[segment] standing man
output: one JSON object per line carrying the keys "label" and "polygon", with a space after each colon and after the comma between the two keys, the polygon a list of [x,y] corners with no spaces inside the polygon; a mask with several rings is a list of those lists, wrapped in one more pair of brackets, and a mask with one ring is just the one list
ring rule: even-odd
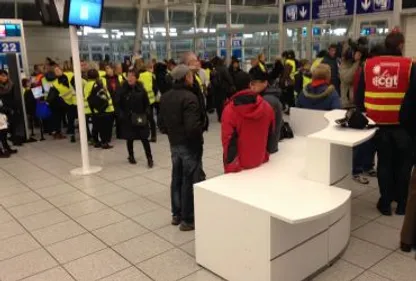
{"label": "standing man", "polygon": [[[200,115],[200,119],[203,125],[204,131],[208,131],[209,123],[208,116],[206,110],[206,108],[204,92],[206,88],[204,90],[204,84],[199,74],[200,67],[200,63],[197,59],[197,57],[193,52],[189,52],[184,55],[183,60],[184,64],[187,65],[194,75],[193,80],[193,84],[191,88],[192,93],[197,97],[199,107],[201,108]],[[199,172],[195,174],[196,178],[196,182],[206,180],[206,175],[203,169],[202,156],[203,158],[203,151],[204,139],[202,138],[199,144],[199,154],[198,152],[199,158]]]}
{"label": "standing man", "polygon": [[328,53],[323,57],[322,63],[327,64],[330,66],[331,70],[331,85],[333,85],[338,94],[339,92],[340,94],[341,80],[340,82],[339,67],[339,61],[337,57],[337,51],[338,47],[337,44],[331,44],[328,49]]}
{"label": "standing man", "polygon": [[162,95],[160,103],[160,115],[158,121],[161,132],[168,135],[171,150],[172,166],[171,198],[172,214],[172,225],[180,225],[180,231],[189,231],[194,230],[194,209],[193,184],[198,180],[201,158],[201,144],[203,141],[204,121],[201,117],[205,112],[198,98],[192,91],[194,83],[194,74],[188,66],[184,65],[178,65],[171,73],[173,81],[173,89]]}
{"label": "standing man", "polygon": [[403,34],[397,31],[393,31],[385,38],[385,55],[372,57],[366,61],[359,85],[356,97],[358,107],[365,108],[368,117],[374,121],[378,127],[375,138],[378,162],[377,167],[378,180],[381,196],[378,202],[377,207],[381,214],[388,216],[392,216],[391,203],[397,201],[396,215],[405,215],[410,176],[413,163],[413,142],[411,136],[399,123],[399,112],[406,92],[412,94],[416,80],[410,80],[412,67],[412,60],[402,56],[405,39]]}

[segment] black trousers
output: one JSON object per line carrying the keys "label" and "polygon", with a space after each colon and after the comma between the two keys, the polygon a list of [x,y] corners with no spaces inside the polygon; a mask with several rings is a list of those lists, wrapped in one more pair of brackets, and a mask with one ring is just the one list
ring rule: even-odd
{"label": "black trousers", "polygon": [[50,132],[55,133],[61,133],[62,129],[62,116],[63,118],[62,109],[63,111],[62,107],[58,106],[53,106],[55,107],[51,107],[50,129]]}
{"label": "black trousers", "polygon": [[381,127],[377,132],[375,138],[376,148],[378,161],[377,165],[378,173],[378,181],[381,197],[379,202],[385,206],[389,206],[393,201],[397,201],[399,206],[406,206],[410,178],[413,165],[413,144],[412,139],[404,129],[399,127]]}
{"label": "black trousers", "polygon": [[77,117],[77,106],[75,105],[67,105],[66,110],[66,115],[68,124],[67,125],[67,133],[70,135],[75,135],[75,121]]}
{"label": "black trousers", "polygon": [[151,138],[156,138],[156,123],[154,114],[155,110],[155,103],[150,106],[149,118],[149,122],[151,131]]}
{"label": "black trousers", "polygon": [[[149,140],[147,139],[141,139],[142,144],[146,155],[147,160],[148,159],[153,159]],[[134,157],[134,140],[127,140],[126,143],[128,152],[130,157]]]}
{"label": "black trousers", "polygon": [[114,115],[112,114],[98,114],[92,116],[93,124],[93,137],[95,142],[98,143],[103,143],[103,144],[111,142],[112,137],[112,133],[114,121]]}
{"label": "black trousers", "polygon": [[8,143],[7,139],[8,131],[7,129],[3,129],[5,130],[0,130],[0,141],[2,146],[3,152],[6,151],[10,151],[11,149],[11,148]]}
{"label": "black trousers", "polygon": [[283,89],[281,98],[280,99],[284,107],[288,106],[290,107],[294,107],[295,105],[295,99],[294,90],[294,86],[290,85],[288,86],[287,86]]}

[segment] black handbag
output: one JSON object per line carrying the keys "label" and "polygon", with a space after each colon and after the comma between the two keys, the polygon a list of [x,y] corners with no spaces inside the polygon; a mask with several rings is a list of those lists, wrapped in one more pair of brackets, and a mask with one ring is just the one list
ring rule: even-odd
{"label": "black handbag", "polygon": [[343,127],[347,127],[355,129],[364,129],[370,127],[368,119],[361,112],[355,108],[350,108],[347,112],[345,116],[345,118],[336,120],[335,122]]}
{"label": "black handbag", "polygon": [[131,121],[133,126],[139,127],[143,127],[148,126],[148,118],[146,113],[136,113],[132,112],[131,115]]}

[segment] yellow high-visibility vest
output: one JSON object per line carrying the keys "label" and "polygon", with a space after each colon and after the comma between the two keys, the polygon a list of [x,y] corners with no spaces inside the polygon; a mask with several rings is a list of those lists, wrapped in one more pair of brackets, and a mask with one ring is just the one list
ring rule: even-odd
{"label": "yellow high-visibility vest", "polygon": [[296,63],[295,61],[291,59],[287,59],[285,62],[285,64],[290,65],[292,68],[290,75],[290,77],[293,81],[297,70],[296,69]]}
{"label": "yellow high-visibility vest", "polygon": [[[88,98],[90,95],[93,88],[96,83],[96,81],[94,80],[88,80],[85,85],[84,88],[84,110],[86,115],[92,114],[92,112],[88,102]],[[111,97],[108,91],[106,90],[109,104],[105,112],[110,113],[114,112],[114,108]],[[101,78],[101,82],[103,83],[103,87],[106,89],[106,83],[105,79]],[[95,112],[93,113],[97,113],[99,112]]]}
{"label": "yellow high-visibility vest", "polygon": [[151,105],[156,102],[155,94],[153,90],[153,73],[152,73],[149,71],[145,71],[140,74],[138,81],[142,83],[143,86],[146,91],[148,96],[149,102]]}
{"label": "yellow high-visibility vest", "polygon": [[60,83],[59,83],[58,79],[54,80],[52,83],[53,86],[58,90],[59,94],[59,95],[67,105],[73,105],[74,103],[75,91],[71,85],[71,83],[70,82],[73,76],[73,74],[68,72],[63,74],[64,75],[67,77],[69,85],[69,87],[66,86]]}

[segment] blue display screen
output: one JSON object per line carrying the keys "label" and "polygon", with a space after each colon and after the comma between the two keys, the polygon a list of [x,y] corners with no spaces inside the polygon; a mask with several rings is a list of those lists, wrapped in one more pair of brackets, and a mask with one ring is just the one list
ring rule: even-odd
{"label": "blue display screen", "polygon": [[101,19],[103,4],[103,0],[70,0],[68,22],[70,25],[85,26],[96,27],[100,27],[101,23]]}
{"label": "blue display screen", "polygon": [[6,36],[9,37],[20,37],[21,35],[21,28],[19,24],[6,24],[5,26]]}

